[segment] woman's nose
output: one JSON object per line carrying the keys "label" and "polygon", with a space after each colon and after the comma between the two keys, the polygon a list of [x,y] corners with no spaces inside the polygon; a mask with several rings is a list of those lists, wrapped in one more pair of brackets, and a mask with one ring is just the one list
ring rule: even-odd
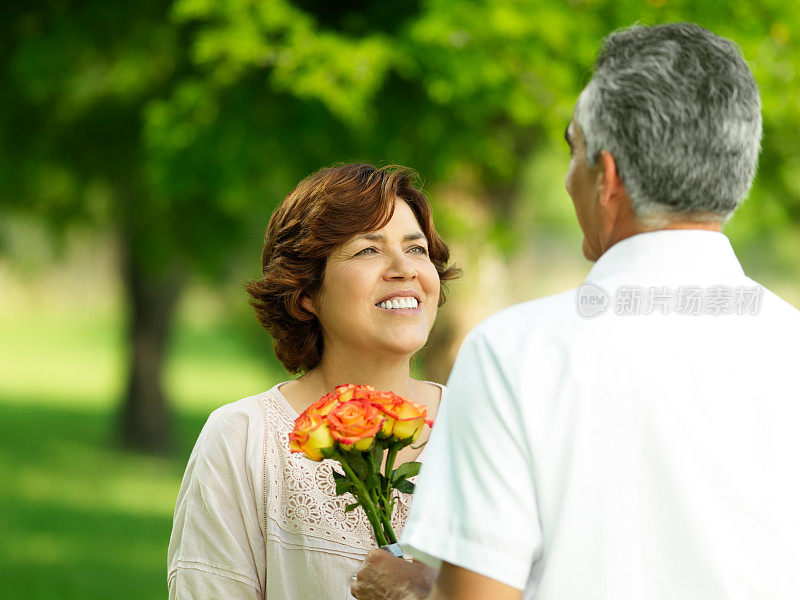
{"label": "woman's nose", "polygon": [[392,252],[389,256],[389,262],[383,277],[390,279],[414,279],[417,275],[416,269],[412,259],[408,255],[403,252]]}

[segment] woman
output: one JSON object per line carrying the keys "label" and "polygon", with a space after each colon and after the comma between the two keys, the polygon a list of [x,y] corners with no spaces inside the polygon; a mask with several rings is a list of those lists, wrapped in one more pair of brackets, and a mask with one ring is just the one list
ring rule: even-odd
{"label": "woman", "polygon": [[[447,266],[450,251],[435,230],[426,196],[413,184],[409,171],[401,168],[376,169],[368,165],[344,165],[322,170],[301,182],[274,212],[268,226],[262,259],[263,277],[246,285],[260,323],[272,336],[276,355],[290,372],[303,374],[298,379],[280,383],[266,392],[222,407],[211,415],[195,445],[178,496],[168,558],[169,598],[266,598],[270,600],[348,599],[351,577],[375,542],[363,511],[343,512],[348,500],[335,496],[331,460],[315,463],[288,450],[288,434],[296,417],[321,396],[342,383],[368,384],[401,394],[425,405],[430,418],[434,418],[444,387],[410,377],[410,359],[426,342],[438,308],[445,300],[440,283],[457,276],[457,269]],[[410,500],[403,496],[393,521],[400,529]],[[398,455],[398,464],[418,458],[419,450],[409,446]]]}

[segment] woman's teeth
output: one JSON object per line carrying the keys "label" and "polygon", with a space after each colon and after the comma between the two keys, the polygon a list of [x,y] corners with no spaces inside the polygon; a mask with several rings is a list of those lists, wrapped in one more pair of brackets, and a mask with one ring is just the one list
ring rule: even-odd
{"label": "woman's teeth", "polygon": [[416,298],[412,297],[399,297],[384,301],[378,304],[379,307],[385,309],[416,309],[418,306],[418,302]]}

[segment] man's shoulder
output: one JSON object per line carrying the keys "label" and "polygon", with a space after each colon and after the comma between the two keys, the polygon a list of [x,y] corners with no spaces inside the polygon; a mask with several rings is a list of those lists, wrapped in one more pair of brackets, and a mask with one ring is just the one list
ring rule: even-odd
{"label": "man's shoulder", "polygon": [[762,291],[764,304],[763,305],[778,317],[786,318],[800,325],[800,310],[786,299],[774,291],[753,280],[749,280],[753,282],[753,288],[758,288]]}

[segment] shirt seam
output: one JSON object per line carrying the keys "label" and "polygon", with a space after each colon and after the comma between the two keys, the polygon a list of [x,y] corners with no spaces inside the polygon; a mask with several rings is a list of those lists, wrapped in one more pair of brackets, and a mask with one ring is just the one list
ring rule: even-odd
{"label": "shirt seam", "polygon": [[180,569],[193,570],[220,577],[247,585],[260,593],[260,587],[256,581],[252,579],[247,575],[216,566],[200,561],[182,560],[178,560],[175,568],[170,571],[168,578],[170,581],[174,579]]}
{"label": "shirt seam", "polygon": [[[273,533],[268,536],[269,540],[278,545],[283,549],[288,550],[297,550],[309,552],[318,552],[324,554],[339,556],[361,560],[368,554],[369,550],[358,551],[354,552],[347,546],[332,548],[327,548],[320,546],[312,546],[294,542],[287,540],[279,535]],[[374,543],[373,548],[378,547]]]}

